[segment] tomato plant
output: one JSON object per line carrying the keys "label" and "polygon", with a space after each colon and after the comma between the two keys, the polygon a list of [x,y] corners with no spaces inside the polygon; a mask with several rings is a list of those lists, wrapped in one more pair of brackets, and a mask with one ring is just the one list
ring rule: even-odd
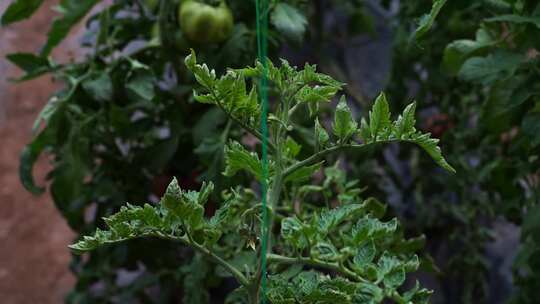
{"label": "tomato plant", "polygon": [[[419,287],[418,282],[411,290],[402,293],[397,290],[406,281],[406,274],[419,268],[419,259],[414,253],[422,242],[417,239],[406,240],[398,229],[396,218],[384,222],[385,206],[372,198],[363,200],[356,181],[334,181],[346,190],[339,194],[334,207],[326,207],[320,196],[310,199],[310,194],[316,194],[325,188],[311,183],[311,176],[323,167],[325,157],[344,149],[360,151],[379,144],[395,142],[408,142],[416,144],[426,151],[438,165],[454,173],[453,168],[445,161],[435,139],[415,129],[415,104],[410,104],[395,121],[391,121],[388,103],[383,93],[378,97],[367,120],[355,121],[343,96],[335,110],[331,135],[318,121],[318,104],[330,102],[344,85],[324,74],[317,73],[314,66],[308,65],[302,70],[296,69],[283,60],[280,68],[268,61],[269,77],[277,101],[268,117],[261,118],[261,106],[257,97],[257,86],[265,68],[259,63],[252,67],[228,71],[225,75],[219,77],[205,64],[199,64],[193,52],[185,60],[188,68],[193,72],[201,87],[194,95],[198,102],[215,105],[224,111],[230,120],[239,122],[247,133],[260,139],[257,127],[261,119],[268,119],[270,153],[268,177],[263,172],[263,165],[258,154],[233,140],[225,146],[225,175],[231,177],[245,170],[256,180],[268,179],[269,237],[271,245],[266,253],[262,251],[257,235],[266,231],[260,213],[260,194],[248,188],[236,187],[223,194],[219,208],[210,219],[205,217],[205,206],[214,188],[213,183],[203,183],[199,191],[186,191],[180,188],[177,180],[173,180],[157,207],[147,204],[142,207],[126,206],[118,213],[105,219],[109,230],[99,230],[70,247],[77,251],[90,251],[102,246],[142,237],[154,237],[185,244],[218,265],[234,278],[239,286],[226,297],[226,303],[260,303],[263,296],[271,303],[327,303],[332,300],[342,303],[384,303],[388,298],[398,303],[428,303],[430,291]],[[302,158],[298,156],[303,147],[293,138],[296,112],[309,109],[315,153]],[[261,290],[262,273],[260,258],[266,255],[270,268],[268,290]],[[331,182],[332,176],[340,171],[326,169],[326,182]],[[327,276],[323,270],[333,271],[335,277]],[[192,292],[205,294],[204,289]]]}

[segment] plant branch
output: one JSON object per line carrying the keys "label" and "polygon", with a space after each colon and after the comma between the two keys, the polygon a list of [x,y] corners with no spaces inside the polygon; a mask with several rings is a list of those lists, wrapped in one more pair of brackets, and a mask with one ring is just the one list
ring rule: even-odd
{"label": "plant branch", "polygon": [[287,257],[275,254],[267,254],[267,260],[269,263],[284,264],[292,265],[295,264],[301,264],[313,266],[335,271],[340,273],[346,277],[350,279],[355,281],[366,282],[365,279],[356,274],[352,271],[342,266],[337,263],[332,263],[319,260],[311,258],[303,257],[291,258],[293,257]]}
{"label": "plant branch", "polygon": [[322,159],[326,156],[340,150],[349,149],[363,149],[371,146],[378,143],[396,141],[394,140],[385,140],[387,141],[374,142],[366,144],[345,144],[333,146],[326,149],[322,150],[311,156],[301,161],[294,164],[289,167],[283,172],[283,176],[286,177],[302,167],[308,166],[316,163]]}
{"label": "plant branch", "polygon": [[[251,127],[237,118],[232,115],[232,113],[228,112],[217,99],[217,96],[212,92],[213,97],[216,102],[216,105],[225,113],[229,116],[231,120],[238,124],[249,133],[256,137],[260,141],[262,142],[263,138],[262,134],[257,130]],[[268,146],[272,152],[275,152],[276,150],[275,146],[270,142],[268,140]]]}
{"label": "plant branch", "polygon": [[187,245],[192,247],[210,258],[230,272],[243,286],[249,286],[250,284],[249,280],[244,276],[244,274],[236,268],[226,261],[217,255],[213,253],[207,248],[199,244],[194,241],[190,241],[186,236],[180,237],[172,236],[167,234],[159,233],[153,233],[152,236],[154,236],[165,239],[175,241],[180,241]]}

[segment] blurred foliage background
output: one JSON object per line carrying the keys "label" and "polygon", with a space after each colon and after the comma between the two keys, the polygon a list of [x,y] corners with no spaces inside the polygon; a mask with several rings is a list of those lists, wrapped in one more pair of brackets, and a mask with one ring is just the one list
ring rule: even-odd
{"label": "blurred foliage background", "polygon": [[[318,63],[319,69],[349,84],[346,91],[360,117],[381,89],[387,92],[396,110],[416,99],[422,128],[441,140],[443,151],[458,173],[450,176],[411,149],[391,145],[377,160],[366,162],[368,155],[348,155],[349,161],[339,165],[360,182],[369,194],[384,199],[410,235],[425,234],[426,244],[423,260],[432,262],[417,277],[435,290],[434,303],[535,303],[540,271],[540,159],[540,103],[539,94],[540,5],[533,0],[338,1],[271,0],[269,44],[271,59],[282,57],[295,64]],[[256,57],[256,41],[254,1],[226,0],[235,24],[223,39],[213,39],[211,26],[205,33],[209,36],[194,42],[189,25],[180,26],[177,0],[121,0],[103,3],[103,10],[88,14],[101,0],[62,0],[58,9],[61,15],[49,29],[47,42],[38,54],[14,53],[7,58],[24,72],[19,82],[50,74],[64,87],[52,96],[33,126],[35,137],[21,153],[20,180],[30,192],[38,194],[48,187],[56,205],[74,231],[87,234],[104,224],[101,218],[114,213],[123,203],[156,202],[173,176],[178,176],[183,188],[196,189],[202,180],[212,180],[221,191],[229,186],[222,178],[224,143],[229,139],[242,139],[237,125],[228,125],[223,113],[193,102],[192,91],[195,81],[181,63],[190,48],[219,72],[252,63]],[[135,240],[118,246],[112,246],[82,257],[74,256],[71,267],[78,282],[66,299],[66,303],[179,303],[204,303],[192,295],[194,290],[211,290],[211,301],[219,301],[221,293],[231,288],[208,261],[192,258],[192,252],[182,246],[155,240],[144,243]],[[56,62],[49,54],[69,34],[72,27],[85,19],[86,33],[80,44],[87,54],[73,62]],[[5,25],[31,17],[43,2],[15,0],[0,21]],[[42,152],[54,157],[46,186],[33,181],[32,166]],[[501,238],[505,231],[512,237]]]}

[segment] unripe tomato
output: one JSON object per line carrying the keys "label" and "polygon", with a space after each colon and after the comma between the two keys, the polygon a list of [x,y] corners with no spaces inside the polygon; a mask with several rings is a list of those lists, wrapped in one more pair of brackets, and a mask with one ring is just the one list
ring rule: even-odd
{"label": "unripe tomato", "polygon": [[179,8],[179,20],[182,31],[189,40],[201,43],[218,43],[224,41],[231,35],[234,25],[233,15],[227,4],[223,0],[219,6],[214,6],[193,0],[184,0]]}

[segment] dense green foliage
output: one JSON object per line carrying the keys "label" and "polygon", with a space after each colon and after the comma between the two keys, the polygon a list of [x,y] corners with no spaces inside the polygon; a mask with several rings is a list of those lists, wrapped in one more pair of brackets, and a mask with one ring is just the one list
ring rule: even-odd
{"label": "dense green foliage", "polygon": [[[214,181],[218,193],[227,187],[222,177],[224,145],[230,139],[240,140],[236,124],[230,121],[219,111],[193,102],[191,92],[194,80],[181,62],[191,46],[212,67],[219,71],[253,62],[256,48],[254,5],[251,1],[235,0],[226,1],[232,12],[234,23],[232,32],[221,36],[218,43],[191,40],[185,31],[196,31],[198,25],[182,25],[179,14],[180,1],[136,0],[119,0],[110,5],[98,0],[88,1],[62,0],[57,10],[60,14],[49,30],[47,43],[38,54],[18,53],[8,55],[8,59],[24,71],[18,81],[26,81],[49,73],[64,87],[51,98],[34,125],[35,138],[22,152],[20,174],[24,186],[33,193],[42,193],[46,188],[33,180],[32,171],[34,163],[44,151],[53,157],[53,168],[48,175],[48,187],[56,205],[74,231],[85,234],[104,225],[101,218],[116,213],[124,202],[157,201],[174,175],[179,177],[184,188],[196,188],[202,178]],[[175,290],[189,274],[191,252],[180,245],[157,241],[150,246],[134,241],[94,252],[84,259],[74,256],[72,268],[78,280],[67,301],[73,303],[90,303],[120,299],[124,301],[149,300],[148,290],[159,289],[159,297],[152,296],[152,301],[161,303],[173,301],[180,296]],[[302,1],[272,1],[270,15],[270,54],[274,58],[283,42],[299,44],[308,34],[308,18],[314,15],[313,5]],[[87,18],[87,29],[82,46],[89,54],[72,62],[56,62],[51,52],[83,18]],[[1,20],[3,26],[31,17],[44,2],[15,0],[7,9]],[[124,288],[126,273],[136,275],[138,279],[130,284],[130,288]],[[205,261],[196,258],[193,265],[203,265]],[[218,5],[218,1],[205,1],[205,5]],[[183,263],[188,264],[182,270],[176,266]],[[159,253],[161,257],[158,262],[153,258]],[[344,5],[348,1],[338,1],[337,5]]]}
{"label": "dense green foliage", "polygon": [[[404,2],[400,12],[402,23],[397,31],[393,73],[387,90],[392,100],[401,101],[413,96],[419,100],[418,109],[426,117],[422,128],[440,138],[450,161],[459,173],[453,176],[440,175],[437,169],[427,163],[403,165],[411,169],[413,183],[394,180],[395,169],[388,166],[386,175],[395,181],[396,190],[410,206],[402,218],[404,225],[413,231],[422,231],[433,243],[431,253],[435,256],[446,255],[449,247],[451,258],[438,263],[445,275],[440,280],[451,286],[461,286],[450,290],[443,296],[450,303],[488,303],[501,300],[490,296],[490,281],[499,264],[490,264],[485,248],[496,236],[496,229],[503,219],[520,227],[526,215],[534,213],[539,203],[539,161],[540,144],[537,131],[540,126],[538,97],[540,29],[540,7],[536,1],[448,1],[434,24],[433,33],[425,36],[417,44],[411,45],[407,28],[429,6],[416,0]],[[537,297],[533,287],[534,265],[533,250],[530,232],[522,231],[522,238],[528,245],[515,266],[515,295],[520,298],[519,303],[533,303]],[[415,83],[416,91],[412,91],[411,83]],[[430,179],[420,178],[427,175],[434,177]]]}
{"label": "dense green foliage", "polygon": [[[369,116],[369,123],[364,119],[359,125],[353,118],[344,97],[337,106],[332,127],[333,136],[318,123],[319,104],[330,102],[344,85],[328,76],[317,73],[314,66],[306,65],[303,70],[298,70],[283,60],[280,68],[268,61],[269,77],[275,102],[267,119],[270,130],[269,141],[272,147],[269,159],[269,176],[265,177],[259,155],[237,142],[229,142],[225,148],[225,175],[232,176],[244,170],[257,180],[267,178],[270,221],[270,238],[271,248],[262,253],[258,238],[252,238],[265,230],[260,213],[262,199],[242,186],[223,193],[221,206],[210,219],[205,218],[205,206],[215,186],[204,183],[199,192],[182,190],[175,179],[169,186],[159,205],[130,206],[122,208],[119,213],[105,219],[109,230],[99,231],[70,247],[78,251],[91,251],[103,245],[140,237],[154,237],[181,242],[210,258],[231,274],[241,286],[232,293],[234,300],[230,303],[259,303],[261,295],[260,284],[262,273],[258,259],[243,258],[234,264],[219,255],[235,260],[234,256],[266,255],[271,268],[269,290],[263,290],[271,303],[327,303],[331,301],[342,303],[382,303],[387,298],[399,303],[428,303],[430,292],[417,286],[403,295],[397,290],[405,281],[407,272],[418,270],[420,259],[413,253],[419,248],[416,240],[405,240],[395,218],[383,222],[385,206],[372,199],[362,200],[355,182],[340,181],[347,189],[332,206],[326,205],[319,194],[309,198],[310,193],[319,191],[310,178],[323,166],[325,156],[343,149],[362,150],[377,144],[393,142],[411,142],[421,147],[441,166],[450,171],[454,170],[444,159],[435,139],[415,130],[415,104],[410,104],[396,121],[391,122],[388,102],[383,94],[378,97]],[[186,64],[202,87],[194,95],[197,102],[213,104],[223,110],[231,120],[238,121],[249,134],[259,137],[256,130],[261,118],[257,84],[265,68],[260,62],[254,67],[232,70],[219,77],[204,64],[199,65],[193,53],[186,58]],[[308,107],[313,123],[312,141],[316,142],[315,154],[299,159],[302,146],[294,140],[295,113]],[[336,276],[332,278],[323,271],[306,271],[296,265],[306,265],[333,272]],[[296,199],[301,192],[303,199]],[[243,228],[244,234],[237,234]]]}

